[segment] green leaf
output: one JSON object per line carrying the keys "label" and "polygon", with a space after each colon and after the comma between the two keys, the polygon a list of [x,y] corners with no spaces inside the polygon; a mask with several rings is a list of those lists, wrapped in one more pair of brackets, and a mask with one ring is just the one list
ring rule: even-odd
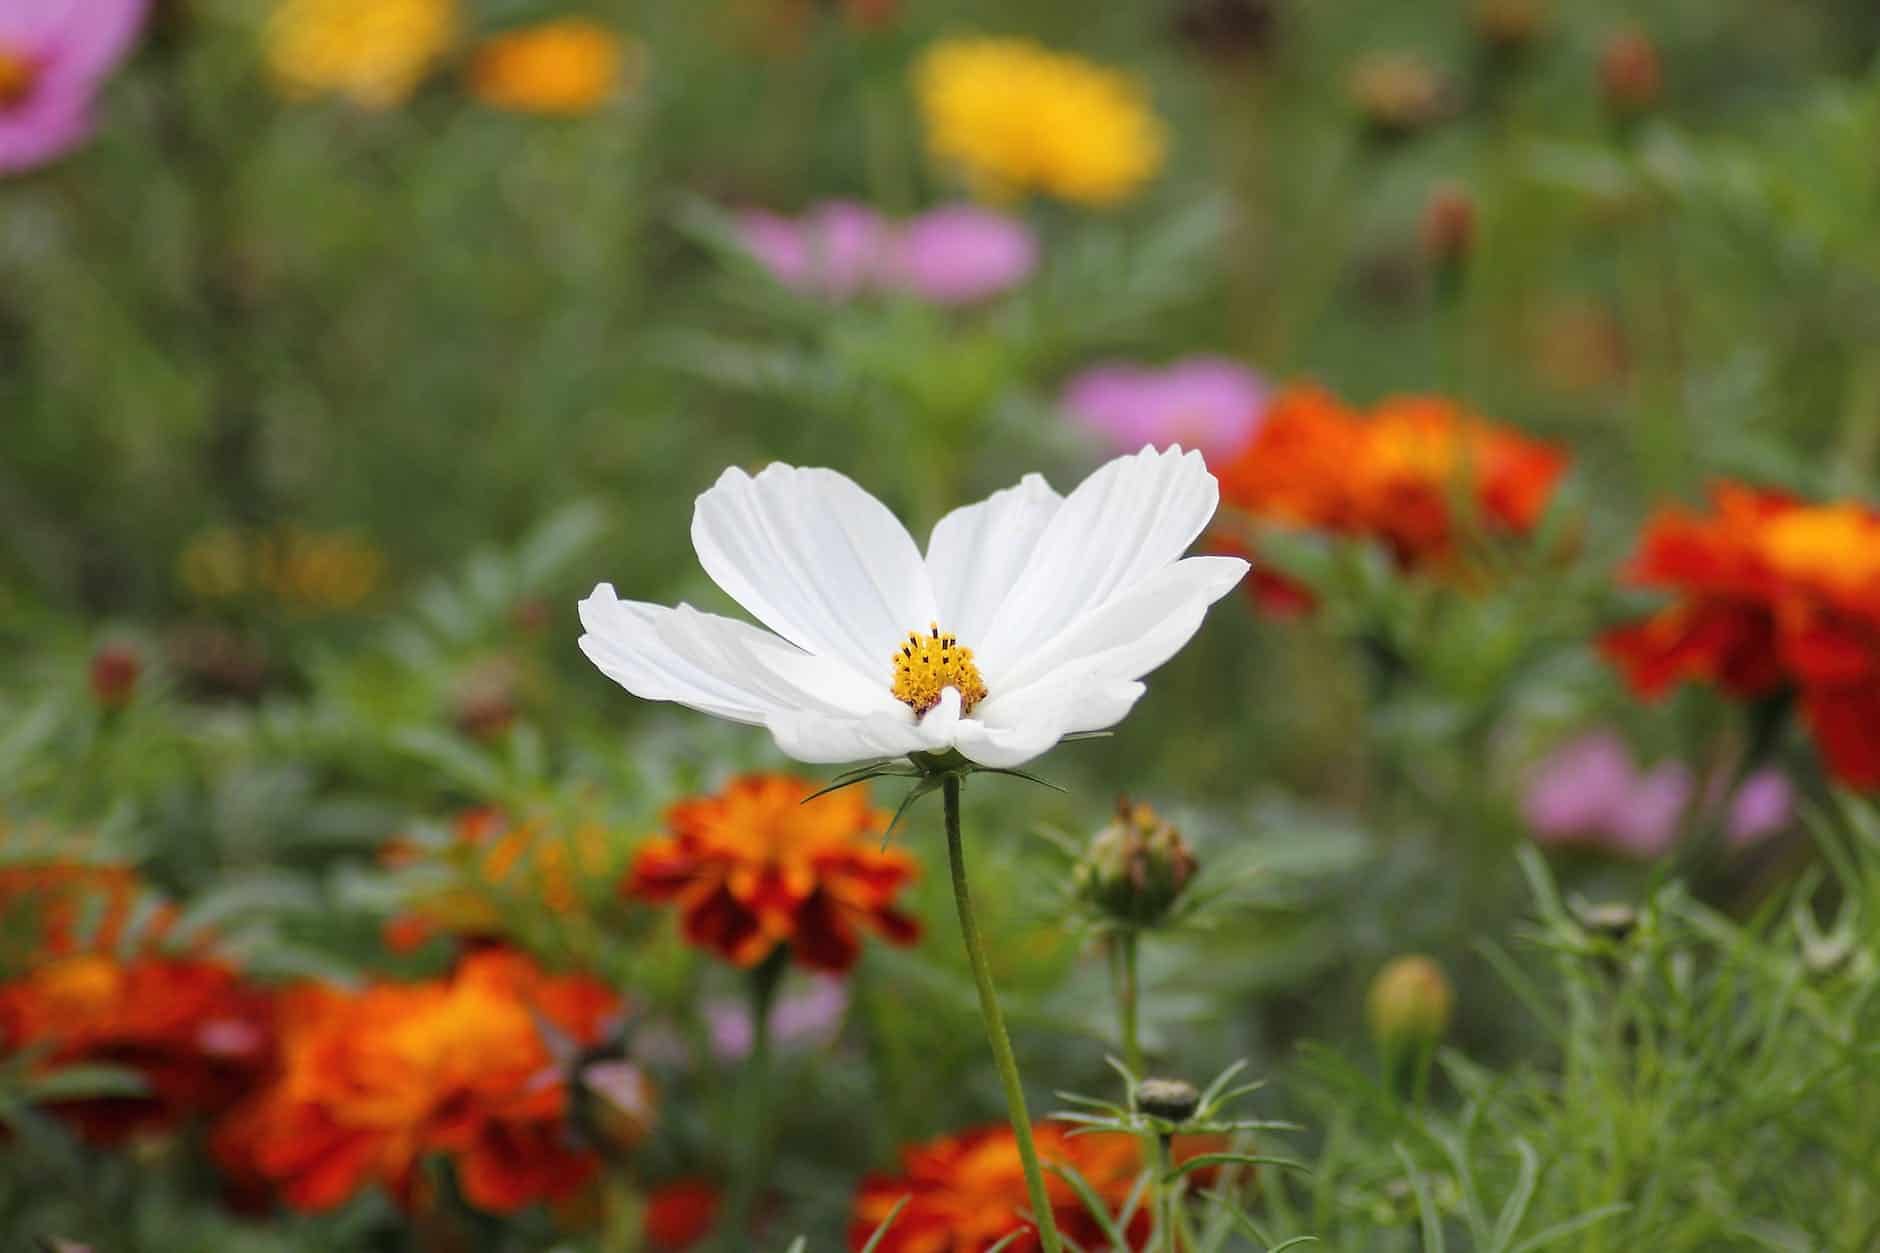
{"label": "green leaf", "polygon": [[1311,1168],[1304,1163],[1294,1159],[1263,1155],[1222,1152],[1197,1155],[1178,1164],[1163,1177],[1168,1180],[1174,1180],[1185,1176],[1195,1171],[1221,1165],[1268,1165],[1288,1169],[1294,1169],[1306,1174],[1312,1174]]}
{"label": "green leaf", "polygon": [[874,1253],[892,1226],[912,1198],[904,1195],[898,1200],[879,1226],[875,1230],[862,1248],[861,1253]]}

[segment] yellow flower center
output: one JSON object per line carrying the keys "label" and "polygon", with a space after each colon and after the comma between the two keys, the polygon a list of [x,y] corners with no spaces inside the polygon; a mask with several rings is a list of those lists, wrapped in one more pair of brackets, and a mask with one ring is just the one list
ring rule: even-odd
{"label": "yellow flower center", "polygon": [[37,75],[37,69],[33,62],[25,57],[4,47],[0,47],[0,108],[7,108],[23,102],[33,89]]}
{"label": "yellow flower center", "polygon": [[926,635],[912,631],[894,657],[893,695],[921,716],[938,704],[945,689],[952,686],[960,694],[962,713],[969,713],[988,693],[970,648],[961,646],[953,635],[942,633],[935,622]]}
{"label": "yellow flower center", "polygon": [[1788,577],[1815,577],[1832,584],[1859,585],[1880,576],[1880,519],[1856,505],[1801,507],[1772,520],[1763,534],[1764,549],[1773,565]]}

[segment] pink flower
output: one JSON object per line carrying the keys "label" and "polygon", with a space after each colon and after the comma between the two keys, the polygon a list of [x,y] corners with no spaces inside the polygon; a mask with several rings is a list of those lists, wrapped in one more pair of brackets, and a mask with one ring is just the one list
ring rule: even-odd
{"label": "pink flower", "polygon": [[891,283],[934,304],[950,307],[978,303],[1019,285],[1037,268],[1039,248],[1034,234],[1017,219],[967,204],[937,208],[912,219],[901,228],[893,253]]}
{"label": "pink flower", "polygon": [[762,211],[747,212],[741,219],[743,242],[752,254],[779,282],[792,288],[838,299],[849,299],[878,283],[887,253],[888,234],[885,222],[872,208],[851,202],[834,201],[821,204],[798,220]]}
{"label": "pink flower", "polygon": [[843,302],[866,295],[902,293],[942,306],[966,305],[989,299],[1024,281],[1037,266],[1038,248],[1034,235],[1018,220],[970,206],[946,206],[896,225],[863,204],[835,200],[818,205],[797,219],[757,210],[740,217],[740,232],[745,249],[779,282],[796,290]]}
{"label": "pink flower", "polygon": [[1223,459],[1242,449],[1258,426],[1268,398],[1268,387],[1258,374],[1235,362],[1217,357],[1190,357],[1160,369],[1120,364],[1103,364],[1078,373],[1065,388],[1061,403],[1079,422],[1120,450],[1175,443],[1200,449],[1208,461]]}
{"label": "pink flower", "polygon": [[1773,769],[1763,769],[1753,773],[1744,780],[1732,801],[1726,827],[1727,836],[1732,846],[1742,847],[1758,843],[1790,826],[1794,815],[1794,787],[1788,777]]}
{"label": "pink flower", "polygon": [[146,16],[147,0],[0,0],[0,173],[21,171],[49,162],[80,144],[92,132],[92,103],[100,85],[130,50]]}
{"label": "pink flower", "polygon": [[[771,1037],[780,1045],[821,1043],[836,1034],[848,1007],[848,992],[841,978],[819,976],[811,978],[806,987],[784,994],[770,1010]],[[709,1002],[704,1008],[714,1053],[722,1060],[737,1060],[747,1056],[753,1044],[751,1015],[747,1007],[734,1001]]]}
{"label": "pink flower", "polygon": [[[1628,858],[1650,859],[1664,854],[1675,842],[1698,792],[1692,771],[1680,762],[1664,762],[1641,774],[1624,743],[1610,732],[1595,732],[1568,743],[1547,757],[1530,777],[1520,807],[1533,837],[1547,844],[1585,846]],[[1731,799],[1725,830],[1733,847],[1761,840],[1787,826],[1792,816],[1793,786],[1781,772],[1767,769],[1750,774]]]}

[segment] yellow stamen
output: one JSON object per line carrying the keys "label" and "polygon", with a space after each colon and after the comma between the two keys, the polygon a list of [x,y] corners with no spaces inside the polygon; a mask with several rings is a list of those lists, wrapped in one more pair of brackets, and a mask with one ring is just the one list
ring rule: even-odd
{"label": "yellow stamen", "polygon": [[32,91],[37,75],[37,69],[32,61],[0,46],[0,109],[22,103]]}
{"label": "yellow stamen", "polygon": [[893,695],[914,710],[918,717],[939,704],[943,690],[952,686],[960,695],[962,713],[969,713],[977,702],[985,698],[987,690],[970,648],[962,647],[954,636],[942,633],[935,622],[926,635],[912,631],[894,657]]}

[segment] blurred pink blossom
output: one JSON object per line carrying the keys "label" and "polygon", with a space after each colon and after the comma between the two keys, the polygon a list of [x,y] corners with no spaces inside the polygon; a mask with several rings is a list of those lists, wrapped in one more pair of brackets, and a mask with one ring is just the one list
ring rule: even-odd
{"label": "blurred pink blossom", "polygon": [[1265,380],[1244,365],[1222,358],[1197,355],[1161,368],[1106,363],[1074,375],[1063,392],[1062,405],[1084,426],[1097,433],[1118,451],[1132,451],[1148,444],[1159,446],[1175,443],[1199,449],[1208,461],[1228,457],[1242,448],[1258,426],[1269,394]]}
{"label": "blurred pink blossom", "polygon": [[[1601,731],[1571,741],[1548,756],[1529,777],[1520,808],[1532,835],[1543,844],[1586,846],[1629,858],[1648,859],[1665,854],[1676,840],[1698,790],[1692,770],[1680,762],[1665,762],[1641,773],[1623,742],[1615,734]],[[1732,797],[1725,828],[1732,845],[1741,846],[1774,835],[1790,823],[1793,807],[1792,785],[1781,772],[1766,768],[1749,776]]]}
{"label": "blurred pink blossom", "polygon": [[[842,979],[820,975],[809,980],[806,986],[781,996],[771,1009],[770,1024],[773,1041],[780,1045],[819,1043],[835,1035],[847,1010],[848,994]],[[703,1007],[715,1054],[722,1060],[736,1060],[748,1055],[753,1044],[750,1009],[738,1002],[714,1002]]]}
{"label": "blurred pink blossom", "polygon": [[1039,263],[1036,236],[1018,219],[974,206],[960,205],[935,209],[909,220],[900,230],[891,261],[890,284],[937,305],[952,306],[979,303],[1024,282]]}
{"label": "blurred pink blossom", "polygon": [[147,0],[0,0],[0,173],[23,171],[50,162],[78,145],[91,133],[93,102],[100,85],[129,52],[146,17]]}
{"label": "blurred pink blossom", "polygon": [[903,293],[942,307],[982,302],[1024,282],[1037,267],[1039,246],[1031,230],[1015,218],[971,206],[945,206],[895,224],[867,206],[844,200],[817,205],[797,219],[757,210],[744,213],[738,221],[745,249],[779,282],[793,289],[842,301],[873,293]]}

